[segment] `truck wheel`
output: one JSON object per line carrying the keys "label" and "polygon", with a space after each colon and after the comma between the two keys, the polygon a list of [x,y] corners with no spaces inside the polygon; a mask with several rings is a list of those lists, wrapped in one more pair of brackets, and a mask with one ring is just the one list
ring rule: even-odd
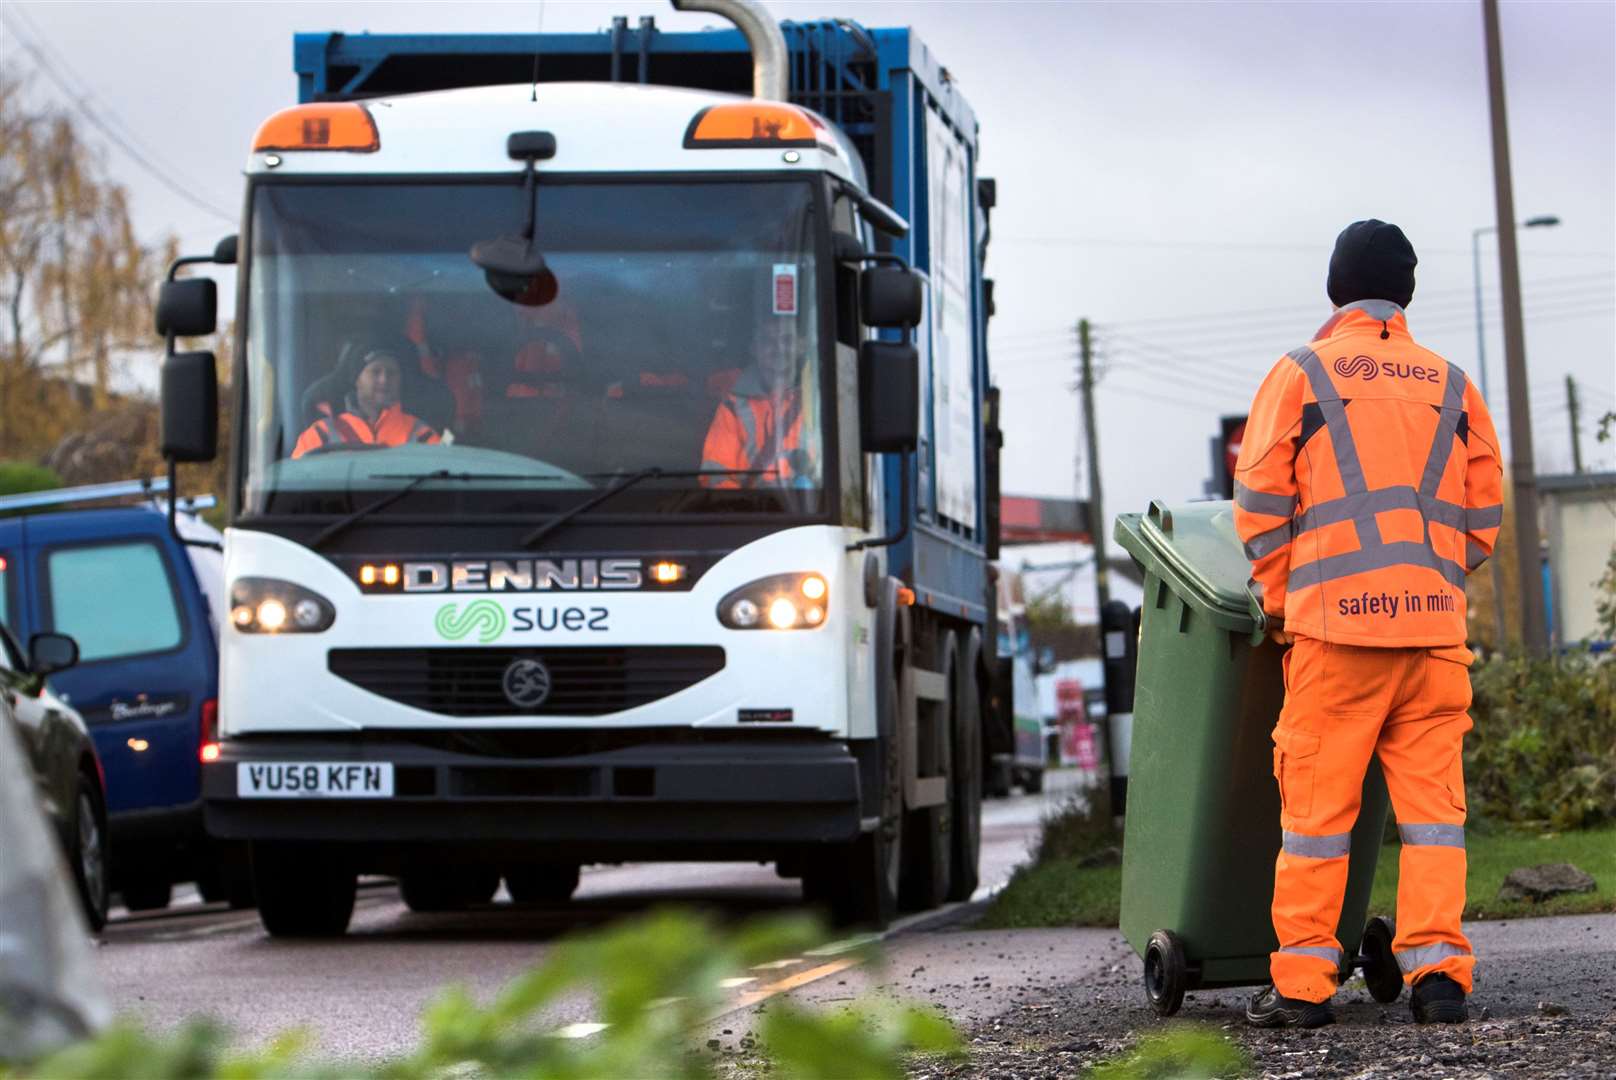
{"label": "truck wheel", "polygon": [[1044,788],[1044,770],[1040,768],[1030,768],[1023,771],[1021,781],[1024,792],[1030,795],[1043,793]]}
{"label": "truck wheel", "polygon": [[105,926],[110,901],[106,856],[106,826],[99,809],[99,804],[87,781],[82,780],[75,804],[75,817],[70,861],[87,923],[92,932],[98,932]]}
{"label": "truck wheel", "polygon": [[1008,797],[1012,792],[1013,782],[1012,767],[1008,761],[996,758],[989,763],[985,773],[985,785],[988,796],[994,798]]}
{"label": "truck wheel", "polygon": [[[894,739],[881,739],[879,753],[883,780],[879,824],[843,849],[844,857],[825,860],[813,868],[820,881],[805,880],[805,892],[813,895],[821,889],[830,895],[833,918],[837,924],[884,931],[897,911],[902,865],[902,777],[900,760]],[[895,702],[897,690],[895,685],[888,688]]]}
{"label": "truck wheel", "polygon": [[953,800],[952,735],[956,711],[955,688],[957,637],[952,631],[944,636],[938,655],[948,691],[947,699],[935,706],[941,718],[942,736],[935,748],[937,760],[921,763],[921,771],[931,775],[942,774],[949,779],[949,793],[943,804],[909,811],[905,814],[903,847],[905,863],[899,898],[901,908],[912,911],[929,910],[944,903],[950,890],[954,807]]}
{"label": "truck wheel", "polygon": [[253,879],[261,923],[273,937],[336,937],[345,933],[353,912],[358,874],[332,856],[308,845],[261,843],[252,844]]}
{"label": "truck wheel", "polygon": [[559,904],[570,900],[579,883],[581,870],[577,863],[556,863],[524,866],[506,871],[504,878],[506,886],[514,902],[521,904]]}
{"label": "truck wheel", "polygon": [[977,669],[980,651],[980,634],[973,629],[963,643],[955,668],[952,779],[953,816],[951,839],[951,872],[947,900],[968,901],[979,885],[979,872],[983,786],[982,765],[983,748],[980,715],[980,685]]}
{"label": "truck wheel", "polygon": [[499,887],[499,874],[490,868],[425,867],[407,870],[399,877],[399,890],[404,903],[411,911],[419,913],[459,911],[471,905],[489,902]]}
{"label": "truck wheel", "polygon": [[165,875],[153,875],[149,874],[130,878],[121,882],[119,891],[128,910],[134,912],[166,909],[170,905],[171,895],[171,884]]}

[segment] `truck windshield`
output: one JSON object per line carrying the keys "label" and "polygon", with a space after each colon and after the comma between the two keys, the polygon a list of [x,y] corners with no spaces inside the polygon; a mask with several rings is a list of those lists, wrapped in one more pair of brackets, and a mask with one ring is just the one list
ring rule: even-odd
{"label": "truck windshield", "polygon": [[693,182],[542,182],[537,189],[537,243],[555,276],[512,302],[494,291],[467,253],[475,242],[521,230],[526,211],[518,181],[493,183],[263,183],[253,192],[246,341],[245,514],[341,515],[429,472],[465,473],[452,484],[425,484],[382,514],[512,514],[528,519],[566,511],[633,473],[660,469],[602,507],[602,513],[821,513],[824,505],[823,385],[815,296],[816,191],[807,181]]}

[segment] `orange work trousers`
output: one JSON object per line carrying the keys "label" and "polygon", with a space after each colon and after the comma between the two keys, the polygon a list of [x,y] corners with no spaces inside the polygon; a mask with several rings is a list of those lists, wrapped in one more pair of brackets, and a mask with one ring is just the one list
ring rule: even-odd
{"label": "orange work trousers", "polygon": [[1281,796],[1282,851],[1277,858],[1272,916],[1280,949],[1271,955],[1271,976],[1281,995],[1316,1002],[1330,998],[1337,986],[1343,951],[1334,933],[1339,921],[1347,878],[1351,835],[1360,807],[1362,785],[1371,754],[1378,756],[1386,779],[1402,842],[1393,951],[1408,984],[1435,972],[1445,973],[1470,992],[1475,960],[1461,928],[1466,876],[1464,825],[1466,814],[1461,752],[1464,733],[1470,729],[1470,651],[1465,648],[1382,648],[1340,645],[1299,636],[1284,658],[1286,700],[1273,735],[1275,773]]}

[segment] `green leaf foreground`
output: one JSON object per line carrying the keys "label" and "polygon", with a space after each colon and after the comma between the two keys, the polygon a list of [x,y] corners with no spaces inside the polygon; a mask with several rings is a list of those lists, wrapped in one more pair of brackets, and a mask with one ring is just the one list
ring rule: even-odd
{"label": "green leaf foreground", "polygon": [[[462,985],[447,986],[423,1011],[420,1045],[406,1056],[371,1065],[320,1057],[309,1032],[288,1031],[258,1049],[233,1049],[227,1028],[210,1019],[195,1019],[168,1033],[156,1034],[127,1019],[90,1039],[35,1062],[0,1067],[2,1080],[281,1080],[369,1077],[379,1080],[471,1080],[487,1077],[526,1077],[559,1080],[636,1077],[699,1080],[712,1076],[713,1054],[698,1049],[696,1041],[727,1002],[719,981],[767,961],[800,954],[826,940],[816,920],[806,917],[770,918],[727,930],[707,916],[669,909],[559,943],[541,964],[511,981],[485,1006]],[[948,1020],[934,1011],[867,999],[838,1010],[811,1010],[780,999],[771,1001],[762,1015],[759,1054],[777,1075],[806,1080],[835,1077],[902,1078],[908,1053],[962,1054],[961,1040]],[[561,1038],[539,1015],[548,1008],[581,996],[594,1001],[590,1017],[609,1026],[590,1038]],[[864,962],[878,961],[872,944],[864,943],[843,954]]]}

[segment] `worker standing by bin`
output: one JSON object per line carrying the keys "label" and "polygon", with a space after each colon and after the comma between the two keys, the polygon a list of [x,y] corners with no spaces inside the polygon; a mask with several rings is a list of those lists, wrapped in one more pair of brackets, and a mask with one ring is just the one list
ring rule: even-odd
{"label": "worker standing by bin", "polygon": [[1286,699],[1272,737],[1283,834],[1276,865],[1272,916],[1279,947],[1271,956],[1272,985],[1252,998],[1246,1017],[1256,1026],[1316,1026],[1333,1021],[1330,1003],[1341,969],[1341,944],[1334,935],[1347,883],[1351,838],[1370,755],[1380,758],[1402,841],[1394,955],[1412,992],[1411,1007],[1417,1022],[1465,1021],[1475,958],[1459,923],[1465,899],[1463,735],[1471,726],[1464,580],[1491,553],[1501,522],[1501,456],[1486,405],[1461,369],[1414,342],[1404,317],[1414,289],[1415,252],[1397,226],[1368,219],[1342,231],[1330,261],[1327,291],[1337,310],[1308,344],[1277,362],[1255,396],[1236,468],[1235,520],[1264,612],[1284,626],[1271,632],[1291,647],[1284,659]]}

